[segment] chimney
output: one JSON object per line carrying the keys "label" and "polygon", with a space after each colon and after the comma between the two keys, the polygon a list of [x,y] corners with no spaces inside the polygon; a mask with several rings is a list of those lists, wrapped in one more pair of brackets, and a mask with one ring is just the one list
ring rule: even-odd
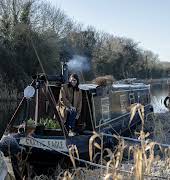
{"label": "chimney", "polygon": [[62,62],[62,73],[63,81],[64,83],[68,82],[68,66],[66,62]]}

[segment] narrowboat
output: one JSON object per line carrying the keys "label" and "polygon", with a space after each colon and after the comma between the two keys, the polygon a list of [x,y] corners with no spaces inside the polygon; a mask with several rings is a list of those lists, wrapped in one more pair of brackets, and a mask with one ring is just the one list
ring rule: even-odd
{"label": "narrowboat", "polygon": [[[113,134],[115,133],[120,135],[132,128],[141,121],[138,114],[136,114],[133,121],[129,124],[130,118],[130,110],[129,108],[132,104],[137,103],[144,105],[145,115],[153,111],[150,96],[150,86],[142,83],[135,83],[133,78],[121,81],[110,83],[104,85],[94,84],[80,84],[79,87],[82,91],[83,98],[82,99],[82,108],[81,115],[77,123],[78,134],[70,138],[65,127],[56,108],[62,84],[67,82],[68,74],[67,64],[63,64],[62,72],[60,76],[37,75],[33,77],[33,81],[24,91],[24,96],[9,124],[5,133],[17,140],[19,146],[24,148],[29,154],[27,161],[36,169],[40,169],[43,165],[48,167],[55,166],[58,162],[63,163],[64,156],[69,154],[69,148],[75,145],[78,151],[80,158],[85,159],[89,159],[89,140],[94,131],[98,133]],[[109,138],[105,137],[104,140],[104,146],[114,146],[114,142]],[[34,122],[31,125],[30,122]]]}

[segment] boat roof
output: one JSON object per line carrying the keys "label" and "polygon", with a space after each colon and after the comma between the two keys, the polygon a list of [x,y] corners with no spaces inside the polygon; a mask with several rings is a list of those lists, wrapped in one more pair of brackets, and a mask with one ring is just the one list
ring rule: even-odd
{"label": "boat roof", "polygon": [[117,88],[115,89],[120,88],[126,89],[127,87],[127,89],[130,88],[138,89],[145,88],[150,88],[150,85],[149,85],[142,83],[134,83],[130,84],[123,83],[119,83],[111,85],[114,87],[112,88]]}
{"label": "boat roof", "polygon": [[96,84],[80,84],[79,87],[81,90],[90,90],[95,89],[99,86]]}
{"label": "boat roof", "polygon": [[[132,83],[130,84],[126,83],[128,84],[124,83],[114,83],[112,86],[113,88],[117,90],[118,89],[132,89],[130,88],[137,89],[149,89],[150,87],[151,86],[143,83]],[[98,87],[100,86],[96,84],[80,84],[79,87],[81,90],[93,90],[97,88]]]}

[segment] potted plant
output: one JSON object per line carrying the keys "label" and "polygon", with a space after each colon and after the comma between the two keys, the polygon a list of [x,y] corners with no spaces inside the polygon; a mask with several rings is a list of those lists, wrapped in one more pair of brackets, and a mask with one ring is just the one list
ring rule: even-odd
{"label": "potted plant", "polygon": [[33,119],[29,119],[26,123],[26,131],[29,135],[30,134],[34,133],[36,126],[35,121]]}

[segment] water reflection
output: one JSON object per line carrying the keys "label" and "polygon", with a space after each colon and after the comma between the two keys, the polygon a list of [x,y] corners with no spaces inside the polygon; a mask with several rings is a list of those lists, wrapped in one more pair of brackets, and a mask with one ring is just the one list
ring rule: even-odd
{"label": "water reflection", "polygon": [[166,84],[158,84],[156,85],[152,85],[151,88],[151,102],[154,108],[154,112],[158,113],[162,112],[166,112],[168,111],[166,107],[164,105],[164,100],[165,98],[168,94],[168,85]]}

